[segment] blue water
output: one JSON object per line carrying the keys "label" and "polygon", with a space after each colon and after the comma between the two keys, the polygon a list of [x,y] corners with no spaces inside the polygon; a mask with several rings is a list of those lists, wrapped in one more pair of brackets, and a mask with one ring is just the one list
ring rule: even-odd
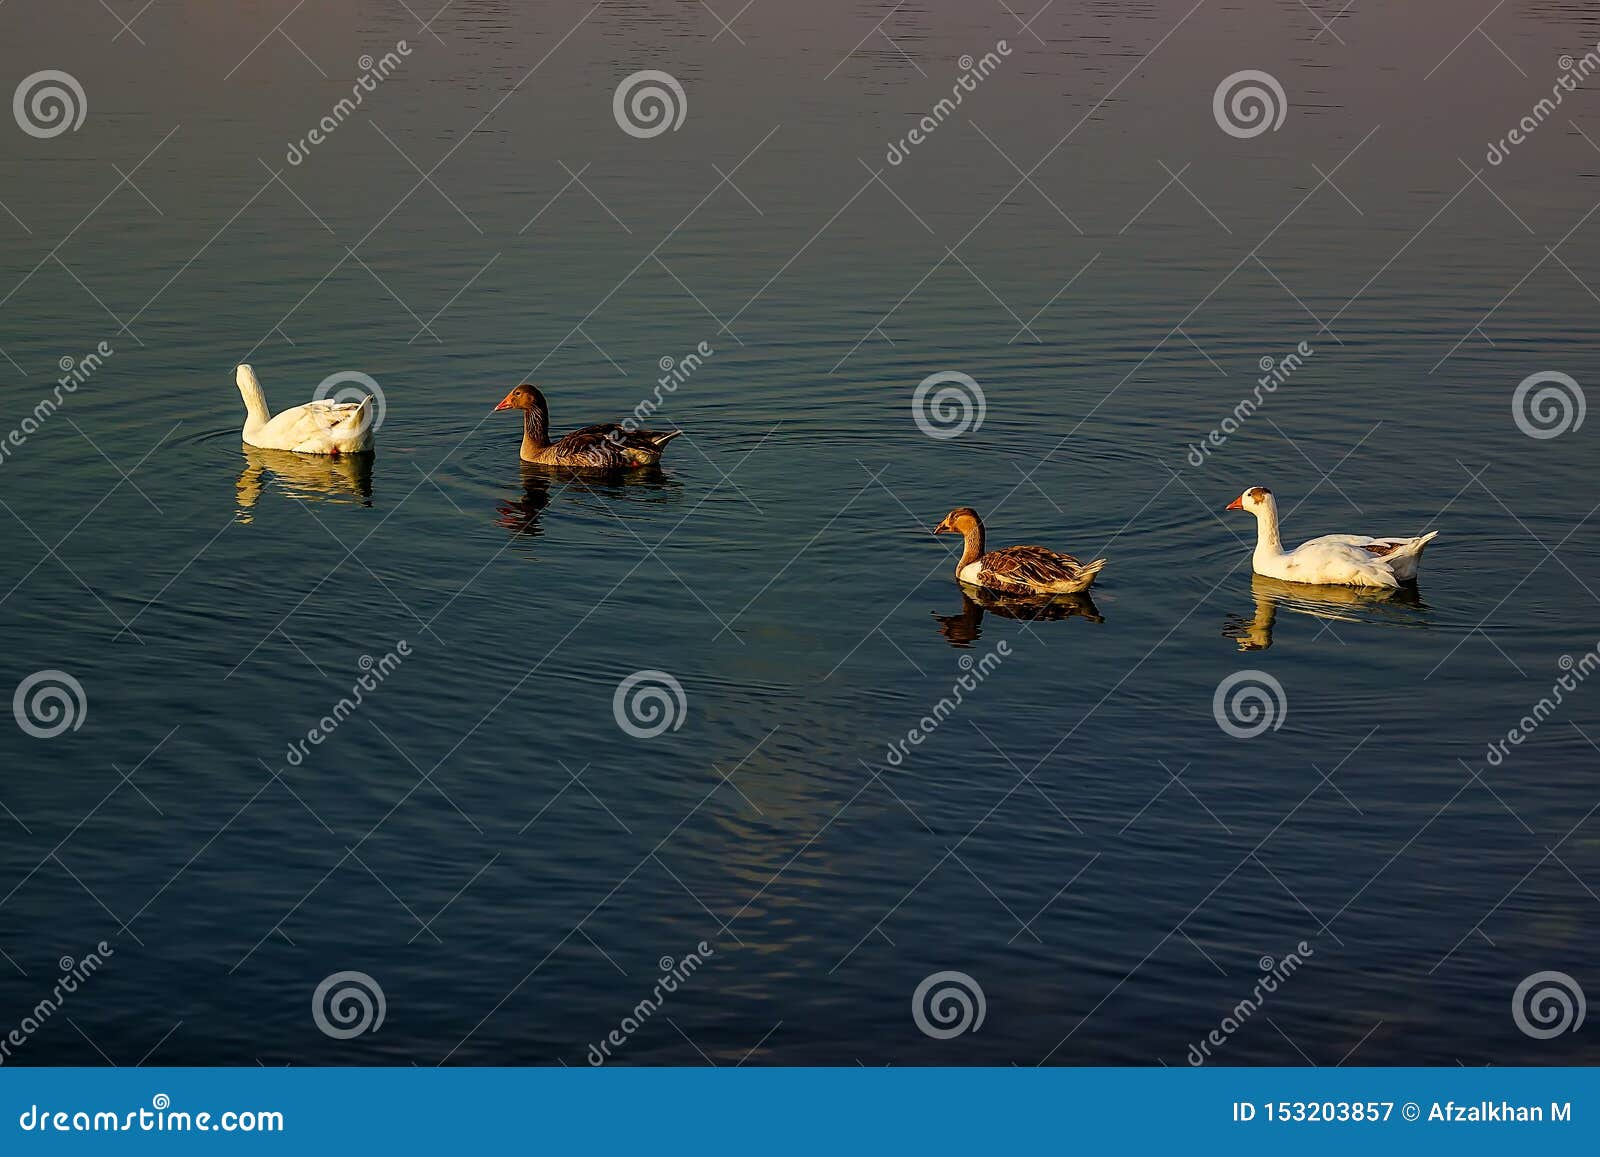
{"label": "blue water", "polygon": [[[1513,391],[1533,373],[1562,372],[1593,392],[1600,257],[1600,81],[1580,85],[1497,165],[1484,156],[1600,37],[1600,19],[1580,5],[1513,3],[1482,16],[1441,0],[1308,11],[1301,3],[1006,6],[956,3],[713,6],[652,2],[524,6],[457,0],[436,17],[366,0],[348,5],[150,6],[125,31],[100,4],[0,8],[7,86],[43,68],[70,72],[87,98],[82,127],[41,140],[0,119],[0,428],[20,429],[72,360],[113,352],[0,462],[2,689],[60,670],[84,689],[75,728],[47,740],[0,726],[0,1031],[22,1021],[103,940],[111,954],[5,1060],[33,1064],[580,1064],[616,1029],[615,1063],[1181,1064],[1291,952],[1303,963],[1214,1047],[1214,1063],[1573,1064],[1598,1058],[1592,1030],[1530,1037],[1512,1014],[1518,983],[1547,970],[1598,993],[1600,690],[1581,682],[1494,765],[1487,754],[1600,640],[1594,420],[1536,439],[1514,421]],[[1249,484],[1276,490],[1288,534],[1439,532],[1416,590],[1388,600],[1275,587],[1249,574],[1250,518],[1222,509]],[[524,474],[515,418],[491,408],[519,380],[542,385],[557,430],[624,417],[702,342],[710,349],[650,421],[683,429],[657,476],[601,481]],[[952,575],[958,543],[928,532],[955,505],[976,506],[997,545],[1034,542],[1109,562],[1088,604],[1033,619],[966,604]],[[370,374],[387,405],[371,463],[307,461],[242,448],[234,365],[250,361],[276,407],[300,403],[337,370]],[[1270,72],[1287,93],[1282,126],[1244,140],[1221,131],[1211,105],[1221,78],[1245,68]],[[671,73],[687,101],[678,131],[631,137],[612,114],[617,85],[644,68]],[[384,992],[382,1027],[343,1040],[319,1029],[312,994],[336,972],[362,971]],[[984,394],[981,426],[930,438],[912,417],[917,384],[943,370],[969,374]],[[938,971],[964,972],[985,996],[982,1024],[945,1039],[919,1030],[912,994]],[[1218,685],[1242,671],[1271,676],[1276,727],[1237,739],[1213,715]],[[619,726],[613,696],[636,671],[664,671],[674,729],[638,739]],[[1312,353],[1201,465],[1188,452],[1302,342]],[[409,52],[318,145],[287,155],[401,39]],[[998,62],[897,164],[885,156],[989,52]],[[637,1007],[693,952],[698,968],[643,1017]],[[324,726],[364,672],[375,689]],[[959,708],[930,715],[967,678]]]}

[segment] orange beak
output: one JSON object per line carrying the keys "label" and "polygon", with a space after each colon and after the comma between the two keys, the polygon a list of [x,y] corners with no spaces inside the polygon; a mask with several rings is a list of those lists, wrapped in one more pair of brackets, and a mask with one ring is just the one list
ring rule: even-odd
{"label": "orange beak", "polygon": [[513,389],[495,408],[495,412],[503,411],[513,408],[513,396],[515,392]]}
{"label": "orange beak", "polygon": [[948,519],[944,519],[933,529],[933,533],[937,534],[950,532],[951,528],[948,523]]}
{"label": "orange beak", "polygon": [[1225,509],[1228,510],[1239,510],[1243,509],[1242,496],[1234,499]]}

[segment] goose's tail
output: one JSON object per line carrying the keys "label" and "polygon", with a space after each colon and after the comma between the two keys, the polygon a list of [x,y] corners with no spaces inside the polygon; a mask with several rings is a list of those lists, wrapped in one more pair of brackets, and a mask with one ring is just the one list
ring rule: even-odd
{"label": "goose's tail", "polygon": [[1415,581],[1425,547],[1438,535],[1439,531],[1432,531],[1424,535],[1413,538],[1383,557],[1383,561],[1401,582]]}
{"label": "goose's tail", "polygon": [[1103,558],[1098,558],[1082,565],[1079,570],[1079,575],[1073,586],[1072,593],[1084,591],[1091,585],[1098,574],[1106,564],[1107,560]]}
{"label": "goose's tail", "polygon": [[373,417],[373,396],[369,394],[364,396],[359,404],[333,428],[335,432],[342,434],[355,434],[367,429]]}

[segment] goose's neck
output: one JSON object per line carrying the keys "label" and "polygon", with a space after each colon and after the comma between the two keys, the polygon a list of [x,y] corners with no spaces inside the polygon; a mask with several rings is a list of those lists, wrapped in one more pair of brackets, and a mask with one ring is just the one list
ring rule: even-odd
{"label": "goose's neck", "polygon": [[967,528],[964,532],[964,546],[962,555],[956,567],[958,573],[964,568],[981,557],[984,552],[985,536],[984,528],[980,522]]}
{"label": "goose's neck", "polygon": [[270,420],[271,414],[263,390],[254,374],[241,375],[237,383],[247,410],[245,432],[248,433],[263,426]]}
{"label": "goose's neck", "polygon": [[548,433],[548,416],[547,407],[541,402],[536,402],[524,411],[524,427],[523,450],[528,452],[546,449],[550,444]]}
{"label": "goose's neck", "polygon": [[1258,556],[1264,554],[1274,556],[1283,554],[1280,532],[1279,516],[1275,504],[1267,506],[1257,514],[1258,538],[1256,552]]}

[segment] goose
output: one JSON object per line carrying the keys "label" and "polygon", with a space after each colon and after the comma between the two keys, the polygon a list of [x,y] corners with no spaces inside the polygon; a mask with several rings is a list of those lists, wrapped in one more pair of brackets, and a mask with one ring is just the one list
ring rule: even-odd
{"label": "goose", "polygon": [[517,386],[495,407],[496,412],[518,408],[524,412],[524,433],[520,451],[521,460],[535,465],[597,470],[613,470],[657,465],[666,444],[683,432],[677,429],[661,432],[627,427],[613,423],[588,426],[569,433],[552,444],[548,431],[548,404],[537,386],[525,383]]}
{"label": "goose", "polygon": [[934,533],[958,533],[964,536],[964,549],[955,571],[958,581],[978,588],[1014,595],[1048,595],[1075,594],[1085,591],[1105,564],[1106,559],[1096,559],[1086,564],[1072,556],[1058,553],[1039,546],[1014,546],[986,552],[984,526],[977,512],[968,506],[950,511],[935,529]]}
{"label": "goose", "polygon": [[370,394],[358,403],[315,401],[272,415],[257,376],[249,364],[239,364],[235,378],[248,412],[241,436],[245,444],[262,449],[321,455],[332,455],[369,452],[374,446],[373,400]]}
{"label": "goose", "polygon": [[1271,491],[1257,485],[1246,490],[1225,508],[1229,510],[1247,510],[1258,519],[1258,540],[1252,560],[1255,573],[1283,581],[1312,584],[1394,588],[1415,581],[1423,550],[1438,532],[1410,538],[1391,537],[1377,538],[1354,534],[1334,534],[1313,539],[1290,551],[1282,549],[1276,501]]}

